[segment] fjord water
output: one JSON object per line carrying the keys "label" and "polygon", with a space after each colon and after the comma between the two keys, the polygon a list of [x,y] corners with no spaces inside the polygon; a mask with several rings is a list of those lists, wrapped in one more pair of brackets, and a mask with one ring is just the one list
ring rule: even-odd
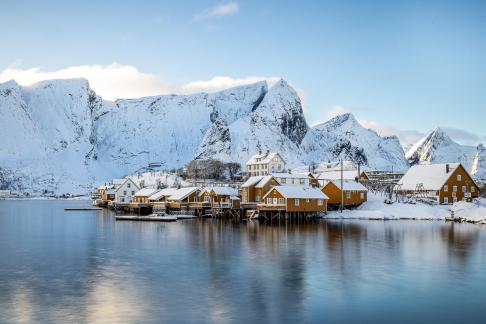
{"label": "fjord water", "polygon": [[321,221],[305,224],[270,224],[204,219],[186,220],[173,223],[115,222],[110,210],[65,212],[64,207],[89,206],[87,201],[32,201],[0,201],[0,323],[29,322],[178,323],[191,322],[244,323],[361,322],[430,322],[447,323],[484,322],[486,291],[486,228],[477,225],[448,223],[437,221]]}

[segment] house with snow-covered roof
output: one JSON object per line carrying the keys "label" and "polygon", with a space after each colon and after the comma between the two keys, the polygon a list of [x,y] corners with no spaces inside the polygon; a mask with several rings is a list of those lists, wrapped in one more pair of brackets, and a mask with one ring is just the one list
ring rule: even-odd
{"label": "house with snow-covered roof", "polygon": [[284,172],[286,164],[284,160],[280,154],[275,152],[270,152],[268,149],[265,153],[261,154],[256,154],[251,157],[246,163],[246,170],[248,176],[262,176],[267,175],[271,173],[278,172]]}
{"label": "house with snow-covered roof", "polygon": [[328,197],[318,188],[307,186],[282,185],[272,187],[263,197],[263,201],[256,206],[260,214],[276,212],[295,213],[299,213],[303,214],[308,213],[316,213],[325,212],[327,209],[327,203]]}
{"label": "house with snow-covered roof", "polygon": [[358,182],[354,180],[343,180],[342,185],[340,180],[332,180],[326,182],[323,186],[321,190],[325,194],[329,197],[328,204],[330,206],[336,206],[341,205],[341,199],[343,199],[343,204],[345,207],[358,206],[367,201],[368,189]]}
{"label": "house with snow-covered roof", "polygon": [[158,192],[158,189],[152,188],[143,188],[138,191],[135,194],[133,198],[133,201],[139,203],[148,204],[149,202],[149,197]]}
{"label": "house with snow-covered roof", "polygon": [[252,208],[256,207],[256,203],[260,202],[263,196],[274,186],[281,185],[272,175],[267,175],[265,176],[253,176],[248,179],[241,187],[241,195],[242,199],[241,202],[241,206],[245,208]]}
{"label": "house with snow-covered roof", "polygon": [[292,185],[309,186],[311,181],[309,174],[301,174],[286,172],[282,172],[278,173],[271,173],[272,176],[282,185]]}
{"label": "house with snow-covered roof", "polygon": [[201,203],[211,207],[218,208],[240,208],[240,199],[238,195],[238,190],[234,188],[227,186],[215,186],[213,187],[208,187],[204,188],[200,194],[200,199]]}
{"label": "house with snow-covered roof", "polygon": [[176,190],[172,195],[167,198],[167,203],[169,208],[179,210],[184,209],[188,209],[190,203],[195,202],[199,202],[200,200],[199,195],[202,190],[198,187],[184,187]]}
{"label": "house with snow-covered roof", "polygon": [[479,188],[472,177],[460,163],[443,163],[439,164],[420,164],[412,166],[404,175],[395,188],[398,193],[405,195],[420,196],[424,196],[435,199],[440,204],[451,204],[460,200],[471,201],[479,196]]}
{"label": "house with snow-covered roof", "polygon": [[126,178],[121,184],[117,185],[115,183],[115,200],[113,200],[117,203],[129,203],[131,202],[133,197],[138,190],[140,190],[139,186],[131,179],[130,178]]}

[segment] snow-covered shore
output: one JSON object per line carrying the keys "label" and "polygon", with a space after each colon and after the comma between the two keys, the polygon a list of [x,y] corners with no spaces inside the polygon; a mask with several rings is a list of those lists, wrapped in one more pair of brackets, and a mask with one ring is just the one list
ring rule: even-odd
{"label": "snow-covered shore", "polygon": [[330,211],[324,218],[331,219],[367,219],[390,220],[402,219],[419,220],[444,220],[451,215],[451,211],[454,211],[454,216],[463,218],[463,219],[477,222],[482,220],[486,220],[486,201],[479,200],[477,203],[458,202],[451,206],[447,205],[438,205],[432,206],[420,203],[412,204],[401,203],[385,204],[383,197],[370,194],[367,202],[355,209],[351,210],[346,210],[341,213],[337,211]]}

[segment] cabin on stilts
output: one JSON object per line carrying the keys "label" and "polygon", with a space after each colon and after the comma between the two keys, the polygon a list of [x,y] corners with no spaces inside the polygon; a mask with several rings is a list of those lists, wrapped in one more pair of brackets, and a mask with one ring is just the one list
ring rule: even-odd
{"label": "cabin on stilts", "polygon": [[327,202],[328,198],[320,189],[308,186],[281,185],[272,187],[263,197],[262,202],[257,204],[257,208],[259,216],[269,220],[282,217],[287,218],[304,218],[321,215],[327,211]]}

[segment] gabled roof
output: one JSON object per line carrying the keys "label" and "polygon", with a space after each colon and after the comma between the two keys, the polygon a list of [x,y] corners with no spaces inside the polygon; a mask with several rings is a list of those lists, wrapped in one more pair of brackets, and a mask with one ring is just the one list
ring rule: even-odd
{"label": "gabled roof", "polygon": [[246,180],[245,183],[242,184],[242,187],[250,187],[258,183],[263,177],[264,176],[252,176]]}
{"label": "gabled roof", "polygon": [[129,181],[130,182],[134,185],[136,189],[140,189],[138,185],[131,179],[130,178],[126,178],[121,184],[116,186],[115,191],[118,191],[125,183]]}
{"label": "gabled roof", "polygon": [[[257,154],[253,155],[246,164],[247,165],[251,164],[268,163],[275,157],[278,156],[285,162],[279,153],[273,152],[267,152],[269,153]],[[260,159],[260,161],[256,161],[259,159]]]}
{"label": "gabled roof", "polygon": [[266,175],[268,176],[263,176],[263,177],[255,186],[255,188],[263,188],[270,180],[275,179],[275,180],[278,184],[278,181],[271,175]]}
{"label": "gabled roof", "polygon": [[167,188],[160,190],[157,192],[156,192],[149,197],[149,200],[157,201],[164,197],[168,197],[174,194],[177,190],[177,188]]}
{"label": "gabled roof", "polygon": [[[326,171],[322,172],[318,175],[317,179],[322,180],[336,180],[341,179],[341,171],[333,170],[335,171]],[[358,178],[358,171],[356,170],[343,170],[343,179],[354,180],[357,176]]]}
{"label": "gabled roof", "polygon": [[[344,191],[368,191],[368,189],[362,185],[362,184],[353,180],[343,180],[343,183]],[[325,188],[329,183],[333,183],[337,188],[341,190],[341,181],[339,180],[332,180],[324,184]]]}
{"label": "gabled roof", "polygon": [[158,189],[150,188],[143,188],[136,192],[134,196],[145,197],[149,197],[158,191]]}
{"label": "gabled roof", "polygon": [[416,190],[418,184],[423,184],[423,190],[440,190],[442,187],[453,173],[460,165],[459,163],[448,163],[449,167],[449,173],[446,172],[446,162],[441,164],[421,164],[412,166],[397,184],[400,190],[407,190],[412,191]]}
{"label": "gabled roof", "polygon": [[207,187],[202,191],[205,192],[209,192],[214,191],[216,195],[236,196],[238,195],[238,191],[235,188],[227,186],[217,186],[213,187]]}
{"label": "gabled roof", "polygon": [[274,190],[276,190],[282,194],[285,198],[306,199],[329,199],[322,191],[317,188],[306,186],[284,185],[280,186],[275,186],[262,198],[264,198]]}
{"label": "gabled roof", "polygon": [[193,193],[199,191],[197,190],[201,190],[197,187],[184,187],[186,188],[181,188],[176,190],[170,197],[167,198],[170,200],[182,200],[186,198]]}
{"label": "gabled roof", "polygon": [[309,179],[309,175],[308,174],[304,174],[288,173],[282,172],[284,173],[271,173],[271,175],[277,178],[290,178],[305,179]]}
{"label": "gabled roof", "polygon": [[126,179],[113,179],[112,182],[113,185],[120,185],[124,183]]}

